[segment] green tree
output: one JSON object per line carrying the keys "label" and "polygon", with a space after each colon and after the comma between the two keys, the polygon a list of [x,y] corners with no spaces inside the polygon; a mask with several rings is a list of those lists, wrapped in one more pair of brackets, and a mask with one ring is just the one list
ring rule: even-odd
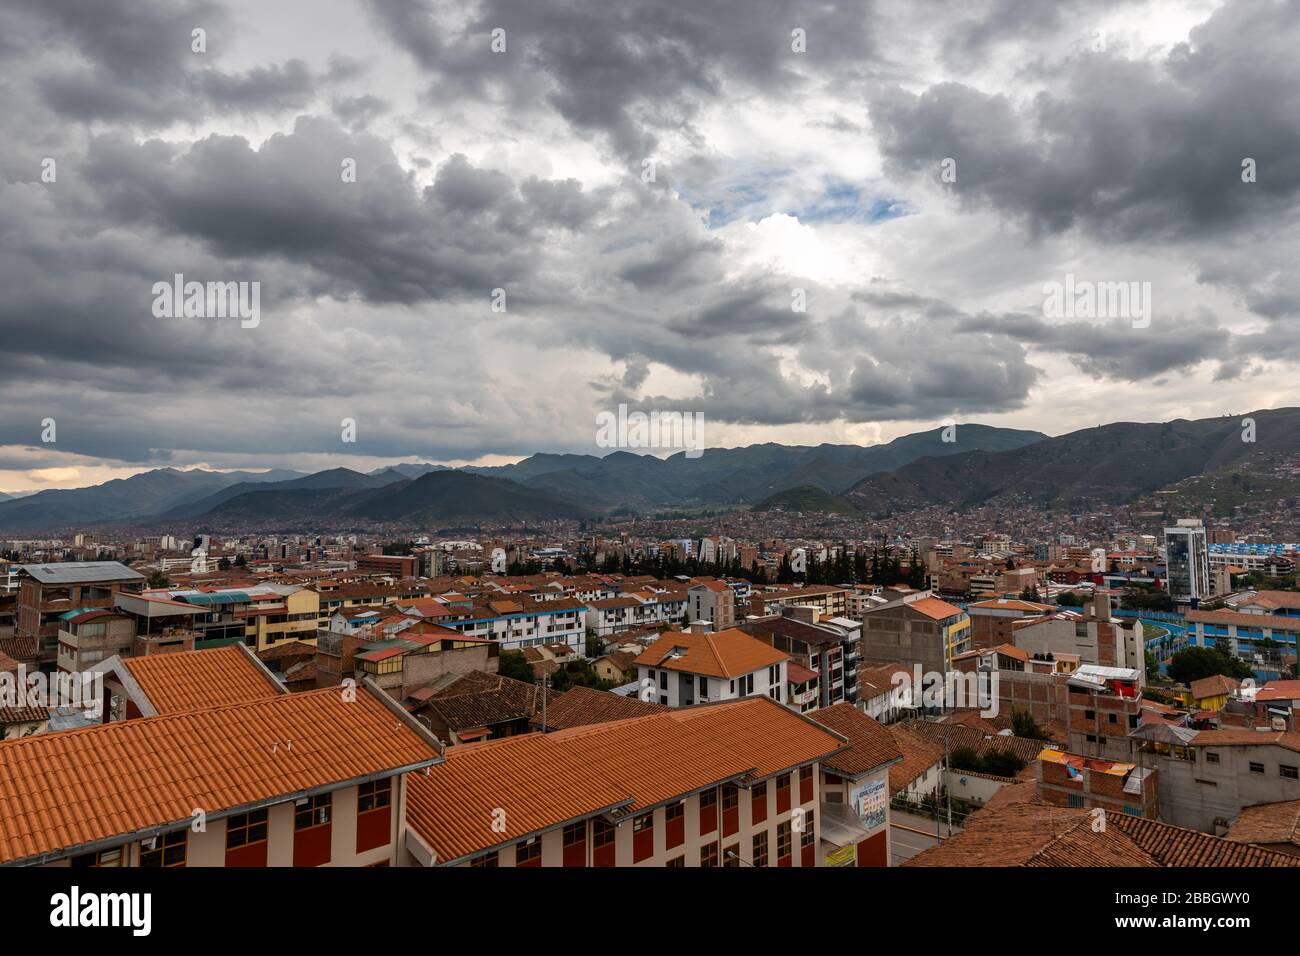
{"label": "green tree", "polygon": [[530,683],[534,681],[533,670],[522,653],[517,651],[502,651],[499,657],[499,673],[503,676]]}
{"label": "green tree", "polygon": [[1015,736],[1038,740],[1046,740],[1050,739],[1049,733],[1038,724],[1030,711],[1024,710],[1013,710],[1012,717],[1012,729]]}
{"label": "green tree", "polygon": [[1200,679],[1218,674],[1240,679],[1252,676],[1252,670],[1242,661],[1216,645],[1212,647],[1188,647],[1174,654],[1167,668],[1167,675],[1177,682],[1187,684]]}
{"label": "green tree", "polygon": [[150,589],[158,589],[165,588],[170,586],[170,582],[166,575],[160,570],[155,569],[150,575],[147,584]]}

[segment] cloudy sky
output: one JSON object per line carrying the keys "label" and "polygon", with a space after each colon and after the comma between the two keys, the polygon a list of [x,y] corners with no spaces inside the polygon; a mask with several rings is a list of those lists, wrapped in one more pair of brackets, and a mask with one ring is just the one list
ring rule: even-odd
{"label": "cloudy sky", "polygon": [[[1300,344],[1300,95],[1300,2],[1228,2],[689,0],[6,0],[0,21],[0,490],[84,485],[158,466],[368,468],[394,460],[501,463],[541,450],[597,453],[595,415],[617,406],[703,412],[707,445],[883,441],[953,419],[1061,432],[1109,421],[1202,417],[1295,403]],[[155,316],[153,285],[178,273],[195,282],[260,282],[260,319]],[[1112,316],[1055,318],[1044,313],[1044,283],[1151,282],[1150,325]],[[342,442],[342,419],[356,420],[356,442]],[[55,420],[55,442],[42,442],[43,420]],[[505,289],[505,311],[493,311],[493,289]]]}

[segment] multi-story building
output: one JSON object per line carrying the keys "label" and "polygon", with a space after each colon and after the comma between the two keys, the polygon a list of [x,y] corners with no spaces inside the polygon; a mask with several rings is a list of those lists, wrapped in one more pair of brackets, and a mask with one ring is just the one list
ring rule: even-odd
{"label": "multi-story building", "polygon": [[1300,799],[1300,734],[1286,730],[1270,731],[1241,729],[1195,730],[1161,724],[1146,724],[1134,734],[1135,758],[1141,765],[1157,769],[1160,776],[1160,818],[1167,822],[1216,834],[1224,832],[1247,806]]}
{"label": "multi-story building", "polygon": [[717,867],[818,866],[821,834],[819,762],[847,746],[845,737],[762,697],[540,734],[536,733],[450,749],[450,760],[408,777],[410,833],[406,863],[429,866],[528,867]]}
{"label": "multi-story building", "polygon": [[1057,610],[1054,606],[1017,599],[1000,598],[969,604],[966,609],[971,621],[972,648],[983,649],[1014,643],[1013,636],[1013,622],[1026,618],[1041,616]]}
{"label": "multi-story building", "polygon": [[1138,671],[1140,683],[1145,684],[1145,645],[1142,623],[1137,618],[1121,619],[1112,616],[1108,595],[1098,592],[1088,605],[1078,611],[1057,610],[1038,618],[1023,619],[1014,626],[1011,643],[1035,656],[1077,654],[1082,663],[1114,668],[1130,668]]}
{"label": "multi-story building", "polygon": [[684,591],[662,590],[650,591],[640,590],[609,598],[586,602],[588,626],[600,637],[614,636],[635,628],[668,624],[686,624],[688,612],[688,596]]}
{"label": "multi-story building", "polygon": [[1189,644],[1204,647],[1219,647],[1261,672],[1278,672],[1286,657],[1294,658],[1300,633],[1300,617],[1280,614],[1246,613],[1229,610],[1188,610],[1184,616],[1187,624],[1187,637]]}
{"label": "multi-story building", "polygon": [[932,596],[925,590],[896,599],[867,611],[862,622],[862,655],[868,659],[921,665],[923,672],[945,673],[952,669],[951,662],[954,657],[971,649],[970,617],[960,608]]}
{"label": "multi-story building", "polygon": [[1164,529],[1167,570],[1167,582],[1168,592],[1176,605],[1193,608],[1211,595],[1209,573],[1209,554],[1204,525],[1198,519],[1179,519],[1176,526]]}
{"label": "multi-story building", "polygon": [[1156,770],[1131,763],[1095,758],[1048,748],[1040,753],[1036,762],[1037,791],[1040,797],[1053,805],[1075,808],[1095,808],[1152,819],[1159,816],[1159,778]]}
{"label": "multi-story building", "polygon": [[824,865],[838,866],[881,867],[890,866],[891,854],[889,839],[889,768],[904,761],[903,754],[890,731],[852,704],[842,703],[818,712],[814,720],[845,737],[850,742],[847,748],[823,760],[821,767],[821,857]]}
{"label": "multi-story building", "polygon": [[827,586],[787,587],[770,585],[763,589],[750,591],[749,615],[757,617],[763,617],[781,613],[784,607],[802,607],[813,608],[824,618],[843,617],[847,612],[849,589]]}
{"label": "multi-story building", "polygon": [[113,608],[116,593],[120,591],[139,591],[145,582],[144,576],[120,563],[110,562],[69,562],[50,564],[30,564],[22,566],[23,576],[19,590],[16,615],[16,637],[34,640],[41,669],[53,669],[56,663],[61,620],[78,612]]}
{"label": "multi-story building", "polygon": [[1122,760],[1131,759],[1132,749],[1128,736],[1140,725],[1142,709],[1141,686],[1142,671],[1138,669],[1107,667],[1086,663],[1064,679],[1067,692],[1069,752],[1088,757]]}
{"label": "multi-story building", "polygon": [[769,644],[778,651],[787,655],[804,668],[817,674],[818,707],[828,707],[841,702],[857,703],[861,628],[858,622],[845,618],[822,619],[821,614],[813,607],[794,606],[783,608],[782,614],[759,618],[749,618],[739,626],[741,630]]}
{"label": "multi-story building", "polygon": [[635,659],[638,682],[643,689],[641,699],[652,700],[671,707],[681,707],[758,695],[768,697],[782,704],[787,703],[788,655],[738,629],[729,629],[717,632],[667,632]]}
{"label": "multi-story building", "polygon": [[583,602],[571,599],[558,599],[544,602],[524,602],[508,600],[466,601],[447,605],[451,615],[437,618],[439,624],[470,637],[491,639],[497,642],[502,650],[516,650],[542,644],[565,644],[580,651],[584,649],[587,626],[587,605]]}
{"label": "multi-story building", "polygon": [[419,555],[399,555],[365,554],[356,556],[356,570],[361,573],[386,575],[399,580],[419,577],[421,561]]}
{"label": "multi-story building", "polygon": [[[0,839],[0,864],[86,867],[301,866],[395,866],[406,854],[408,778],[443,761],[441,744],[381,691],[363,684],[349,701],[334,688],[295,694],[269,692],[248,700],[212,678],[237,665],[227,653],[220,668],[194,662],[192,653],[152,658],[154,662],[176,662],[156,685],[171,706],[149,715],[78,730],[76,747],[69,748],[63,734],[49,733],[0,742],[0,775],[13,798],[6,812],[6,833],[23,833],[23,839]],[[238,761],[212,758],[229,751],[232,740],[241,741]],[[93,799],[87,799],[86,781],[95,781]]]}
{"label": "multi-story building", "polygon": [[709,580],[692,585],[688,590],[688,604],[687,623],[702,621],[711,624],[716,631],[732,627],[735,622],[735,592],[727,583],[715,580]]}

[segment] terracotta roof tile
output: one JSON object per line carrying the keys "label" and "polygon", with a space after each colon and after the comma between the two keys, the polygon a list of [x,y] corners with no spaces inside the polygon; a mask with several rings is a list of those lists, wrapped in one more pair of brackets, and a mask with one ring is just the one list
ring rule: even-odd
{"label": "terracotta roof tile", "polygon": [[[660,704],[582,686],[576,686],[548,701],[545,718],[547,728],[557,730],[627,719],[654,713],[666,712],[669,708]],[[540,711],[531,721],[534,726],[540,726],[542,717]]]}
{"label": "terracotta roof tile", "polygon": [[123,663],[159,714],[177,713],[232,703],[261,700],[280,695],[284,690],[260,668],[241,645],[233,644],[226,647],[124,659]]}
{"label": "terracotta roof tile", "polygon": [[845,777],[855,778],[884,766],[903,761],[903,754],[888,729],[850,703],[842,703],[814,711],[810,718],[847,738],[850,744],[845,750],[824,762],[825,768]]}
{"label": "terracotta roof tile", "polygon": [[[721,678],[737,677],[789,659],[788,655],[736,628],[730,628],[714,633],[668,632],[644,651],[637,659],[638,666],[645,666]],[[674,654],[679,648],[682,652],[679,656]]]}
{"label": "terracotta roof tile", "polygon": [[[733,778],[762,777],[821,759],[843,747],[843,739],[763,696],[543,734],[530,734],[449,748],[446,762],[409,779],[408,821],[443,862],[454,861],[603,810],[628,815]],[[493,831],[494,810],[505,810],[506,832]]]}
{"label": "terracotta roof tile", "polygon": [[191,712],[137,719],[0,742],[0,863],[19,861],[149,829],[187,825],[196,806],[212,814],[400,768],[427,765],[440,756],[432,743],[393,713],[367,689],[346,702],[336,687]]}

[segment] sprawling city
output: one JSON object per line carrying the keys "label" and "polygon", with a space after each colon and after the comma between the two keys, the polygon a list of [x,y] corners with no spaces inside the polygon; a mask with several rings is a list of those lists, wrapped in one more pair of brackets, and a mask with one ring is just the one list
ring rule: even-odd
{"label": "sprawling city", "polygon": [[[275,922],[320,922],[319,900],[339,898],[363,940],[376,895],[428,890],[442,903],[474,898],[478,919],[557,893],[584,918],[609,887],[572,882],[597,869],[822,869],[839,892],[867,892],[901,923],[992,902],[956,869],[1001,867],[1006,896],[1081,927],[1230,932],[1280,923],[1297,882],[1260,871],[1300,865],[1300,308],[1298,3],[1281,0],[1018,3],[588,0],[11,0],[0,5],[0,334],[0,879],[20,923],[122,939],[195,935],[193,900],[241,896]],[[257,873],[291,866],[304,883],[260,883]],[[552,868],[550,877],[470,873],[470,869]],[[322,925],[302,938],[343,942]]]}

